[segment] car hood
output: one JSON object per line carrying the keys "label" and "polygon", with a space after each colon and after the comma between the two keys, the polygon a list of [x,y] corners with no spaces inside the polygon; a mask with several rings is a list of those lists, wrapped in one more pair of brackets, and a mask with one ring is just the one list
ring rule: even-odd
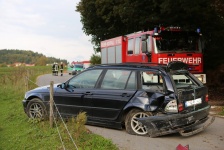
{"label": "car hood", "polygon": [[[48,85],[44,86],[38,87],[27,92],[28,93],[35,93],[33,92],[37,93],[41,93],[40,92],[42,93],[45,92],[49,92],[50,90],[50,85]],[[57,91],[59,87],[56,87],[61,83],[58,83],[53,85],[54,92],[56,92]]]}

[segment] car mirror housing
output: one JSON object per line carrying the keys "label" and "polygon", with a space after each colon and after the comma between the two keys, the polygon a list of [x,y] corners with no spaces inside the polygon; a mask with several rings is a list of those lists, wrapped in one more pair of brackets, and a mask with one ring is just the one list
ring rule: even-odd
{"label": "car mirror housing", "polygon": [[56,86],[62,88],[60,89],[65,89],[66,88],[66,84],[64,83],[58,85]]}

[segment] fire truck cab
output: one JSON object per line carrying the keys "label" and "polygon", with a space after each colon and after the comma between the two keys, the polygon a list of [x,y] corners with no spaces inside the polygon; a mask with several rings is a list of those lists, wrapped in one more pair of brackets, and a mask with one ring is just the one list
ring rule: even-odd
{"label": "fire truck cab", "polygon": [[181,61],[188,64],[188,70],[192,73],[204,83],[206,83],[206,76],[203,72],[203,54],[204,44],[202,35],[199,28],[195,31],[187,31],[183,30],[179,27],[157,27],[150,31],[142,31],[106,40],[101,42],[101,63],[104,64],[116,63],[137,62],[147,62],[162,64],[167,64],[171,61]]}

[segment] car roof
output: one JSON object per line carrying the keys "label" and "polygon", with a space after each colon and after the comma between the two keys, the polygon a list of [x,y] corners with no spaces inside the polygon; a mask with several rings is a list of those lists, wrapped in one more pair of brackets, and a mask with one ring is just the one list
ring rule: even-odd
{"label": "car roof", "polygon": [[186,63],[179,61],[172,61],[167,64],[149,63],[151,62],[145,63],[132,62],[126,63],[109,64],[104,64],[92,66],[89,67],[89,69],[96,68],[111,68],[134,69],[140,70],[143,69],[155,69],[160,71],[167,72],[174,71],[174,72],[178,71],[182,71],[187,72],[189,73],[188,66]]}
{"label": "car roof", "polygon": [[103,64],[91,66],[90,65],[89,69],[94,68],[118,68],[122,69],[120,68],[127,69],[141,69],[139,70],[144,69],[154,69],[163,71],[167,71],[166,70],[167,65],[155,63],[139,63],[133,62],[135,63],[130,62],[132,63],[126,63],[110,64]]}

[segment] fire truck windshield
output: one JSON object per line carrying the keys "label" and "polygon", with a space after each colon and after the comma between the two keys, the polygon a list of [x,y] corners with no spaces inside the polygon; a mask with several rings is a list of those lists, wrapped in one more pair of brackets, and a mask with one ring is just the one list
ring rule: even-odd
{"label": "fire truck windshield", "polygon": [[163,36],[163,35],[154,36],[153,40],[154,40],[155,49],[159,52],[165,52],[169,51],[176,52],[200,52],[202,51],[201,40],[199,36],[191,35],[184,35],[178,34],[177,35],[178,31],[175,36],[175,34],[171,34]]}

